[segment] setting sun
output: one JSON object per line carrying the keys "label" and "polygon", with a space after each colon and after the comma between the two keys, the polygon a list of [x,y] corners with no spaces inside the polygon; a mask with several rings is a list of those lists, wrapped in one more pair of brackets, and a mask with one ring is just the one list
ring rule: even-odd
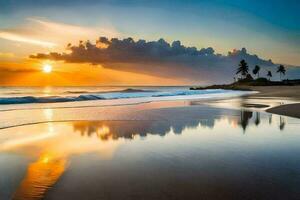
{"label": "setting sun", "polygon": [[52,66],[48,64],[47,64],[43,66],[43,72],[46,73],[51,73],[52,71]]}

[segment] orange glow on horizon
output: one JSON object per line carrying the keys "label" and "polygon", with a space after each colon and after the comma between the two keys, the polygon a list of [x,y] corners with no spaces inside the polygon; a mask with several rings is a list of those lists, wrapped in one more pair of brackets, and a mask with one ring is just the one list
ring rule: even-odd
{"label": "orange glow on horizon", "polygon": [[[89,64],[80,64],[66,63],[58,61],[38,61],[31,59],[25,59],[14,63],[2,62],[0,60],[0,72],[3,78],[0,81],[0,85],[5,86],[101,86],[110,85],[108,86],[117,85],[155,85],[155,83],[163,83],[163,85],[178,85],[185,84],[185,80],[179,80],[166,77],[153,76],[151,75],[141,73],[124,71],[116,69],[111,69],[100,66],[93,66]],[[53,66],[59,66],[54,71]]]}

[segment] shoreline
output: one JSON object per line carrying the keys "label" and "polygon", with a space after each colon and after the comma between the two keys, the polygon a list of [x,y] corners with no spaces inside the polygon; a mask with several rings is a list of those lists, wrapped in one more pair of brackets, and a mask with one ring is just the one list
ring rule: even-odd
{"label": "shoreline", "polygon": [[[166,101],[141,102],[137,104],[128,104],[108,105],[106,104],[110,102],[104,102],[105,106],[101,103],[91,102],[88,104],[83,102],[67,104],[58,104],[63,107],[55,106],[51,104],[36,105],[32,104],[28,106],[22,105],[18,106],[18,109],[10,110],[2,113],[0,117],[0,121],[2,121],[1,127],[8,127],[21,124],[23,125],[31,123],[56,121],[81,120],[133,120],[166,119],[169,117],[164,117],[153,115],[153,112],[147,112],[147,114],[143,114],[143,111],[148,110],[148,111],[167,108],[175,111],[177,107],[188,107],[192,105],[209,105],[214,106],[213,101],[224,105],[227,104],[224,108],[232,108],[237,109],[241,108],[257,110],[285,116],[300,118],[300,86],[252,86],[247,89],[258,92],[257,93],[247,94],[240,96],[228,96],[228,98],[214,99],[177,99],[169,99]],[[28,116],[33,116],[29,118]]]}
{"label": "shoreline", "polygon": [[231,90],[249,91],[258,92],[256,93],[248,94],[244,96],[245,98],[268,99],[276,100],[282,103],[282,105],[270,106],[272,105],[262,105],[258,103],[253,102],[251,107],[259,108],[260,107],[271,107],[264,111],[274,114],[282,115],[290,117],[300,118],[300,85],[267,85],[263,86],[243,85],[237,85],[231,84],[229,85],[214,85],[206,87],[200,88],[202,87],[196,88],[189,88],[192,90],[218,89]]}
{"label": "shoreline", "polygon": [[294,103],[281,105],[273,107],[266,109],[266,113],[267,112],[274,114],[282,115],[290,117],[300,118],[300,86],[244,86],[248,89],[254,91],[258,91],[258,93],[247,95],[247,97],[262,98],[271,98],[281,100],[290,100],[299,101],[299,103]]}

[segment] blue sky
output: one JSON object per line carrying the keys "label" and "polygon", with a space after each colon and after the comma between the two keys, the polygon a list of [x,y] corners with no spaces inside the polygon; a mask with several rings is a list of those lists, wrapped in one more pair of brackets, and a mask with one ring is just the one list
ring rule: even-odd
{"label": "blue sky", "polygon": [[[251,53],[256,54],[266,59],[271,59],[279,63],[300,65],[300,12],[298,12],[300,1],[296,0],[264,0],[260,1],[242,0],[163,0],[159,1],[135,0],[51,0],[21,0],[0,0],[0,31],[11,31],[25,33],[19,30],[31,26],[27,19],[39,19],[64,24],[93,28],[108,27],[118,33],[118,37],[132,37],[136,39],[156,40],[162,37],[168,41],[181,40],[185,45],[194,46],[199,48],[212,46],[218,53],[226,54],[233,49],[240,49],[245,46]],[[9,42],[0,37],[2,51],[12,51],[13,48]],[[18,49],[19,53],[25,55],[27,51]],[[69,42],[65,40],[61,45],[65,45]],[[82,38],[93,40],[97,38]],[[99,35],[103,33],[99,30]],[[103,35],[109,37],[112,35]]]}

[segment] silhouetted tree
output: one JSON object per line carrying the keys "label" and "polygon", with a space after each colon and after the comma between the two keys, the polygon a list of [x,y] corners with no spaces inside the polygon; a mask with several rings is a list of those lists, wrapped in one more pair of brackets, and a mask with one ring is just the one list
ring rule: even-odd
{"label": "silhouetted tree", "polygon": [[260,66],[256,65],[252,72],[253,72],[254,75],[257,75],[257,79],[259,76]]}
{"label": "silhouetted tree", "polygon": [[280,78],[282,81],[282,75],[285,75],[286,71],[285,67],[283,65],[279,65],[281,66],[278,66],[277,71],[277,73],[280,73]]}
{"label": "silhouetted tree", "polygon": [[249,72],[249,68],[248,65],[244,59],[240,61],[239,66],[237,70],[236,74],[241,74],[243,78],[245,78]]}
{"label": "silhouetted tree", "polygon": [[267,75],[269,77],[269,81],[270,80],[272,76],[272,73],[273,72],[269,71],[268,70]]}

